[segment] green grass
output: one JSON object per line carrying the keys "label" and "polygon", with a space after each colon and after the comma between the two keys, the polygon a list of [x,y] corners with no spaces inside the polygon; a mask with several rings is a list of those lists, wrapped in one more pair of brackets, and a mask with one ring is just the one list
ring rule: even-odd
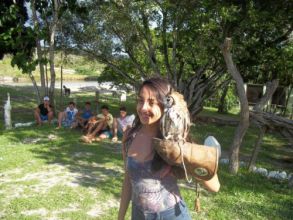
{"label": "green grass", "polygon": [[[21,128],[5,132],[0,138],[1,143],[0,152],[1,157],[0,166],[1,179],[5,181],[0,183],[0,209],[3,212],[1,217],[5,219],[30,219],[34,216],[26,216],[26,210],[35,210],[46,209],[45,217],[40,214],[35,216],[37,220],[55,214],[59,219],[63,216],[77,216],[72,219],[90,219],[90,215],[85,214],[95,207],[94,205],[98,207],[105,203],[104,209],[108,210],[107,201],[114,201],[117,210],[118,201],[123,173],[122,172],[122,162],[120,154],[114,154],[106,147],[112,143],[89,145],[77,142],[81,132],[75,131],[70,131],[63,129],[56,131],[53,126],[46,125],[37,129],[35,127]],[[41,138],[41,141],[35,144],[24,144],[25,138]],[[50,134],[56,135],[57,139],[52,141],[46,137]],[[109,211],[102,213],[101,220],[103,215],[107,215]],[[70,207],[75,207],[70,211],[66,211]],[[75,215],[76,209],[79,214]],[[15,196],[19,190],[20,194]],[[72,186],[65,183],[72,183]]]}
{"label": "green grass", "polygon": [[239,108],[234,108],[230,111],[227,113],[221,114],[217,113],[217,109],[213,107],[204,107],[203,111],[199,113],[201,114],[199,115],[207,116],[211,116],[224,118],[225,120],[225,118],[229,119],[233,118],[231,119],[237,119],[239,114]]}
{"label": "green grass", "polygon": [[[50,219],[99,219],[108,220],[117,219],[119,201],[123,176],[123,162],[119,146],[108,141],[90,144],[85,144],[77,141],[81,135],[80,131],[65,129],[55,130],[55,126],[46,124],[40,127],[34,126],[9,130],[0,129],[0,219]],[[181,193],[189,208],[193,219],[291,219],[293,215],[293,190],[288,188],[287,184],[268,180],[260,175],[248,173],[245,168],[241,168],[238,174],[234,176],[229,174],[227,166],[220,165],[219,172],[219,177],[221,184],[220,193],[214,194],[201,189],[201,202],[202,212],[198,213],[193,212],[195,190],[181,187]],[[275,170],[284,167],[285,170],[290,171],[289,166],[285,167],[280,159],[287,157],[292,159],[293,155],[284,151],[287,144],[282,138],[274,134],[267,134],[264,139],[264,143],[257,164]],[[14,109],[12,114],[14,122],[20,120],[24,122],[33,120],[31,109],[36,103],[29,87],[17,88],[5,86],[0,88],[0,102],[2,106],[7,90],[11,93],[14,108],[22,109],[17,115]],[[228,151],[234,132],[235,128],[231,126],[218,126],[210,124],[195,124],[191,130],[192,136],[200,143],[209,135],[214,135],[220,142],[224,151]],[[251,152],[257,133],[256,129],[250,128],[245,138],[241,150],[241,158],[246,160]],[[118,114],[119,103],[117,98],[101,96],[102,103],[110,103],[110,108],[114,115]],[[94,93],[75,93],[72,98],[77,100],[79,105],[85,101],[94,99]],[[126,105],[130,112],[134,112],[135,104],[133,99],[129,99]],[[37,138],[41,139],[36,143],[27,143],[28,139],[32,140]],[[54,135],[57,139],[50,140],[48,135]],[[126,218],[129,219],[130,209]]]}
{"label": "green grass", "polygon": [[[285,139],[281,137],[277,134],[268,133],[264,137],[260,152],[259,152],[256,166],[264,167],[270,170],[284,170],[288,172],[292,172],[293,157],[293,153]],[[194,125],[191,130],[191,134],[194,140],[199,143],[203,143],[205,138],[211,135],[216,137],[221,145],[223,151],[227,154],[231,145],[233,137],[234,137],[235,127],[231,126],[222,126],[211,124],[207,124],[199,123]],[[247,162],[249,161],[253,148],[259,132],[257,128],[249,128],[244,138],[241,146],[240,155],[241,160]],[[291,151],[286,151],[288,149]]]}
{"label": "green grass", "polygon": [[[3,108],[7,99],[7,93],[11,94],[10,95],[12,108],[12,120],[13,124],[20,122],[24,123],[25,122],[33,121],[33,109],[37,107],[36,98],[35,94],[33,92],[33,86],[16,86],[0,85],[0,115],[4,115]],[[90,101],[92,104],[92,110],[96,111],[95,95],[94,91],[90,92],[73,92],[70,97],[63,97],[62,102],[59,95],[61,90],[57,89],[55,91],[56,97],[56,101],[54,106],[56,116],[59,111],[63,111],[69,102],[70,101],[74,101],[79,109],[83,109],[85,101]],[[109,107],[112,114],[116,116],[119,114],[119,110],[120,104],[119,97],[114,97],[101,94],[100,97],[99,108],[106,103]],[[134,113],[135,109],[135,101],[130,98],[125,104],[128,108],[130,113]],[[3,130],[4,124],[3,117],[0,117],[0,132],[2,128]]]}

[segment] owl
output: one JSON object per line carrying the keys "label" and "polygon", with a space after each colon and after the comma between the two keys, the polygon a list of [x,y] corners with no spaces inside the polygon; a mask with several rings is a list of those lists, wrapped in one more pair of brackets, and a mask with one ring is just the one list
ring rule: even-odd
{"label": "owl", "polygon": [[174,142],[181,141],[181,140],[185,141],[189,131],[190,127],[190,115],[185,101],[183,95],[178,92],[174,91],[173,90],[170,94],[165,97],[164,102],[164,113],[160,121],[160,128],[164,139],[169,140],[176,141]]}

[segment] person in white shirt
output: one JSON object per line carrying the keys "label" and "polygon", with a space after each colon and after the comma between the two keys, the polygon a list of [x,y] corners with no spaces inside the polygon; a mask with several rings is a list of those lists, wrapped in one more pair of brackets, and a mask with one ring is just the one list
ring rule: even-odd
{"label": "person in white shirt", "polygon": [[127,112],[126,107],[122,106],[121,108],[120,106],[120,117],[114,119],[113,126],[113,136],[112,141],[116,142],[118,139],[123,137],[123,134],[127,129],[132,127],[133,122],[135,118],[135,115],[127,115]]}
{"label": "person in white shirt", "polygon": [[62,125],[65,127],[71,127],[73,124],[75,120],[75,118],[78,112],[77,108],[75,107],[75,103],[73,102],[69,102],[69,104],[67,108],[62,112],[59,112],[58,117],[58,125],[57,129],[60,129]]}

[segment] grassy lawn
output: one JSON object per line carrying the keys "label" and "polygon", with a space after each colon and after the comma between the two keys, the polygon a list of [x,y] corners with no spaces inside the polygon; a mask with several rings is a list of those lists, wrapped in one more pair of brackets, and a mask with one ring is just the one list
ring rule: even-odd
{"label": "grassy lawn", "polygon": [[[108,220],[117,219],[117,215],[123,174],[123,163],[121,153],[121,146],[107,141],[99,143],[85,144],[77,141],[81,134],[78,130],[61,129],[55,131],[55,126],[45,125],[41,127],[31,126],[7,131],[3,129],[3,121],[1,117],[0,154],[0,219],[102,219]],[[237,175],[233,176],[228,173],[226,166],[221,165],[219,169],[219,177],[221,184],[221,189],[219,193],[213,194],[201,189],[201,200],[202,212],[198,213],[193,211],[195,190],[182,186],[181,191],[183,197],[187,203],[193,219],[292,219],[293,213],[293,190],[288,188],[286,183],[271,181],[259,175],[249,173],[242,167]],[[273,170],[283,169],[292,173],[292,151],[286,152],[287,144],[282,138],[274,134],[266,134],[257,166],[263,166]],[[1,111],[4,104],[6,91],[12,95],[13,107],[12,117],[14,122],[25,122],[33,120],[31,109],[36,105],[33,97],[31,88],[0,86],[0,97]],[[210,124],[195,124],[191,130],[192,136],[200,143],[209,135],[214,135],[220,142],[224,151],[228,149],[234,133],[234,127],[228,126],[218,126]],[[241,159],[247,160],[257,136],[257,130],[251,127],[244,140],[241,150]],[[114,115],[118,115],[119,102],[114,97],[102,97],[102,103],[108,103]],[[79,105],[85,101],[94,99],[94,94],[90,92],[73,94],[72,99],[76,99]],[[126,104],[130,112],[134,111],[134,100],[130,99]],[[211,111],[206,114],[213,114]],[[287,165],[285,161],[290,161]]]}
{"label": "grassy lawn", "polygon": [[[113,153],[114,144],[109,143],[105,144],[86,145],[79,142],[80,133],[77,131],[59,130],[57,131],[51,126],[46,125],[41,128],[32,127],[17,129],[4,133],[0,138],[1,143],[0,152],[1,157],[0,164],[0,218],[9,219],[39,219],[50,218],[89,219],[98,217],[101,219],[113,219],[113,215],[116,215],[121,184],[123,175],[121,154]],[[37,143],[29,143],[34,139],[39,140]],[[53,136],[54,140],[48,138],[49,135]]]}

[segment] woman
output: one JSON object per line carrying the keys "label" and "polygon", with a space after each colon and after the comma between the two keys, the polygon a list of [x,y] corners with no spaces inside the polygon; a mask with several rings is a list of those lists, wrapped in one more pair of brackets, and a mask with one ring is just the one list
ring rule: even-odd
{"label": "woman", "polygon": [[[122,190],[119,213],[118,219],[123,220],[125,216],[130,200],[132,200],[132,220],[154,219],[175,220],[189,220],[191,219],[186,206],[180,195],[179,189],[177,184],[177,180],[172,172],[172,168],[167,164],[157,155],[152,147],[152,137],[161,137],[159,122],[163,112],[163,98],[169,93],[171,86],[166,80],[158,78],[153,78],[143,82],[138,94],[137,107],[136,107],[138,116],[132,129],[127,132],[124,138],[123,155],[125,163],[125,173]],[[203,183],[206,188],[212,191],[218,191],[219,183],[216,174],[211,180]]]}

